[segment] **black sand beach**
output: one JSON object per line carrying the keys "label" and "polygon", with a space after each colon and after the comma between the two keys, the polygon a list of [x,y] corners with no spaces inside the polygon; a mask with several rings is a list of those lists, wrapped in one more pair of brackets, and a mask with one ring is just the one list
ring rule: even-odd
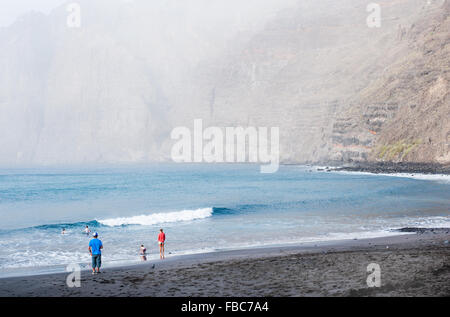
{"label": "black sand beach", "polygon": [[[67,274],[58,274],[0,279],[0,296],[4,297],[29,296],[33,297],[48,296],[67,296],[71,297],[88,296],[155,296],[159,297],[186,296],[235,296],[240,297],[253,296],[257,297],[300,296],[450,296],[450,229],[417,229],[409,228],[403,230],[415,232],[414,234],[360,240],[340,241],[284,247],[276,247],[212,253],[170,258],[163,261],[150,262],[140,265],[108,269],[98,275],[92,275],[88,270],[81,273],[81,288],[70,288],[66,286]],[[370,263],[378,263],[381,269],[381,287],[368,288],[366,280],[368,276],[367,267]]]}

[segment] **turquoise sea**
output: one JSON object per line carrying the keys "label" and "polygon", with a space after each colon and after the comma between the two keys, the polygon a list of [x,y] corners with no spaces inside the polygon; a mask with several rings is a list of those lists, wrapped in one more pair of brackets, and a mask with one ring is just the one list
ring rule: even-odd
{"label": "turquoise sea", "polygon": [[[450,227],[450,183],[445,176],[429,180],[409,175],[402,177],[358,173],[324,172],[310,166],[281,166],[279,172],[274,174],[260,174],[259,166],[228,164],[219,165],[171,164],[156,164],[136,167],[44,168],[0,169],[0,276],[21,275],[65,270],[66,265],[76,263],[87,269],[90,259],[87,250],[89,238],[83,231],[86,225],[98,232],[104,245],[103,263],[108,267],[139,262],[139,246],[144,243],[149,253],[148,259],[157,259],[157,235],[160,228],[164,228],[167,238],[166,248],[168,256],[316,241],[350,239],[398,234],[395,229],[409,226],[420,227]],[[60,233],[64,227],[67,232],[64,236]]]}

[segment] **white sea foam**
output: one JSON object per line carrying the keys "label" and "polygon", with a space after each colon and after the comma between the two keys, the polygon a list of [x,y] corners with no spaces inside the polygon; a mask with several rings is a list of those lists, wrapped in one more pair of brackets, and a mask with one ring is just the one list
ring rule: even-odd
{"label": "white sea foam", "polygon": [[202,209],[189,210],[185,210],[173,212],[162,213],[158,213],[128,217],[114,218],[102,220],[96,220],[101,224],[114,227],[114,226],[131,225],[154,225],[159,224],[194,220],[207,218],[212,216],[213,210],[212,208],[200,208]]}
{"label": "white sea foam", "polygon": [[408,227],[429,228],[450,228],[450,217],[440,216],[436,216],[434,217],[430,217],[420,218],[412,220],[409,221],[408,226]]}
{"label": "white sea foam", "polygon": [[341,174],[357,175],[386,176],[406,178],[410,178],[422,180],[434,181],[442,183],[450,184],[450,175],[444,174],[435,174],[413,173],[377,173],[358,171],[344,171],[338,170],[337,171],[338,167],[328,166],[310,165],[312,166],[299,165],[299,169],[303,171],[308,170],[316,171],[317,172],[327,170],[331,172],[335,172]]}
{"label": "white sea foam", "polygon": [[360,175],[383,176],[397,177],[404,178],[409,178],[421,180],[434,181],[441,183],[448,184],[450,184],[450,175],[442,174],[433,174],[411,173],[373,173],[369,172],[349,171],[332,171],[334,172],[342,174],[356,175]]}
{"label": "white sea foam", "polygon": [[450,175],[440,174],[423,174],[417,173],[419,174],[409,173],[398,173],[394,174],[383,174],[381,175],[397,177],[410,178],[422,180],[436,181],[442,183],[450,184]]}

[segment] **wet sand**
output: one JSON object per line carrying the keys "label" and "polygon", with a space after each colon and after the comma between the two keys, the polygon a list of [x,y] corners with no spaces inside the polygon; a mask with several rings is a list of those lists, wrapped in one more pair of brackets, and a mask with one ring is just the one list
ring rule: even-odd
{"label": "wet sand", "polygon": [[[450,296],[450,229],[422,229],[413,234],[371,239],[327,242],[316,244],[304,244],[296,246],[263,248],[246,250],[219,252],[169,258],[162,261],[155,261],[133,266],[107,269],[100,275],[91,275],[90,271],[81,271],[81,288],[70,288],[65,284],[68,273],[0,279],[0,296],[29,296],[33,297],[54,296],[144,296],[170,297],[175,296],[231,296],[240,297],[253,296],[257,297],[302,296]],[[368,276],[367,267],[370,263],[378,263],[381,269],[381,287],[368,288],[366,280]]]}

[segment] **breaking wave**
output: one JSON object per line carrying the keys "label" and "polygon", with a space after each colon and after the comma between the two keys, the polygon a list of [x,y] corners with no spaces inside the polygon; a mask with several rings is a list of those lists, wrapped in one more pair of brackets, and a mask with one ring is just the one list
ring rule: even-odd
{"label": "breaking wave", "polygon": [[126,217],[113,218],[101,220],[97,220],[100,224],[113,227],[117,226],[132,225],[153,225],[165,223],[169,223],[185,221],[189,221],[207,218],[212,216],[213,212],[213,208],[203,208],[199,209],[191,210],[186,210],[171,212],[161,213],[157,213],[145,215]]}

